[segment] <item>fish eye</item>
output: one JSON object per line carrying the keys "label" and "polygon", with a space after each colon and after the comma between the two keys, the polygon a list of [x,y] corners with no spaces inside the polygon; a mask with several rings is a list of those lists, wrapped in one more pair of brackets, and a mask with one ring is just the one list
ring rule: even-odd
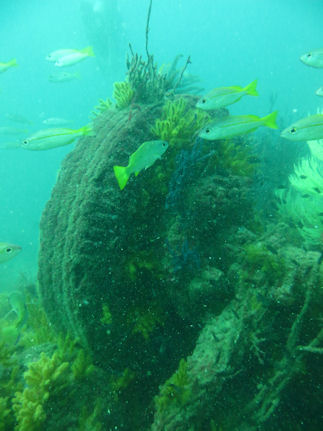
{"label": "fish eye", "polygon": [[12,248],[8,247],[6,250],[6,253],[11,253],[12,252]]}
{"label": "fish eye", "polygon": [[202,102],[203,104],[206,103],[206,99],[202,99]]}
{"label": "fish eye", "polygon": [[206,131],[204,132],[209,133],[210,131],[210,129],[208,128],[204,130]]}
{"label": "fish eye", "polygon": [[306,56],[308,57],[306,58],[310,58],[312,54],[310,53],[309,52]]}
{"label": "fish eye", "polygon": [[166,142],[163,142],[162,146],[163,145],[164,148],[166,146]]}
{"label": "fish eye", "polygon": [[29,144],[28,143],[28,140],[24,140],[23,143],[25,145]]}
{"label": "fish eye", "polygon": [[290,134],[295,134],[297,130],[294,126],[290,131],[292,133]]}

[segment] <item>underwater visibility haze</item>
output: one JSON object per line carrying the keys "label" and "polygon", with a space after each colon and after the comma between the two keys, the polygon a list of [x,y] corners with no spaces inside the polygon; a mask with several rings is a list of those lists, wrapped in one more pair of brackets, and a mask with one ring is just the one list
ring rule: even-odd
{"label": "underwater visibility haze", "polygon": [[322,397],[323,313],[323,2],[319,0],[69,0],[11,0],[0,4],[0,202],[0,431],[302,431],[323,430]]}

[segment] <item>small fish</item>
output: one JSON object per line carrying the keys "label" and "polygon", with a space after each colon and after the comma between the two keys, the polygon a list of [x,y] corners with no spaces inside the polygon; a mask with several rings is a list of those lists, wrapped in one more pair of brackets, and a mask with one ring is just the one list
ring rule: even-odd
{"label": "small fish", "polygon": [[266,116],[261,118],[257,116],[253,115],[235,116],[230,116],[224,119],[210,124],[204,127],[200,132],[198,136],[201,138],[208,140],[215,140],[231,138],[240,135],[249,133],[254,131],[261,126],[265,126],[273,129],[277,129],[278,127],[276,123],[277,111],[275,111],[270,114]]}
{"label": "small fish", "polygon": [[62,118],[56,117],[51,117],[42,121],[43,124],[50,126],[65,125],[69,123],[70,123],[70,121]]}
{"label": "small fish", "polygon": [[317,89],[315,94],[318,96],[319,96],[323,97],[323,86]]}
{"label": "small fish", "polygon": [[303,198],[308,198],[311,196],[308,194],[304,194],[300,196]]}
{"label": "small fish", "polygon": [[316,193],[320,194],[321,192],[321,190],[317,187],[313,187],[313,189]]}
{"label": "small fish", "polygon": [[62,57],[73,54],[76,52],[78,52],[78,50],[74,49],[59,49],[61,50],[56,50],[52,52],[46,56],[46,60],[51,62],[55,62]]}
{"label": "small fish", "polygon": [[0,263],[6,262],[14,257],[21,251],[21,247],[17,245],[4,242],[0,242]]}
{"label": "small fish", "polygon": [[203,97],[197,102],[196,107],[207,111],[212,110],[219,109],[237,102],[245,95],[258,96],[257,89],[256,91],[257,79],[245,87],[236,86],[226,87],[222,87],[216,88]]}
{"label": "small fish", "polygon": [[302,174],[302,175],[299,176],[300,179],[307,179],[307,176]]}
{"label": "small fish", "polygon": [[37,132],[23,141],[20,148],[33,151],[38,151],[47,150],[71,144],[79,137],[92,134],[92,127],[90,124],[79,129],[61,128],[56,128],[41,130]]}
{"label": "small fish", "polygon": [[294,123],[282,131],[281,136],[282,137],[292,141],[303,141],[318,140],[323,138],[323,114],[315,114],[304,118]]}
{"label": "small fish", "polygon": [[140,145],[140,146],[129,158],[129,162],[126,167],[120,166],[113,166],[114,172],[120,188],[122,190],[126,185],[131,174],[133,173],[137,176],[141,170],[146,169],[150,167],[154,164],[156,160],[160,158],[168,148],[168,142],[159,140],[155,140],[153,141],[147,141]]}
{"label": "small fish", "polygon": [[92,47],[87,47],[81,50],[75,50],[75,52],[59,57],[56,61],[54,65],[58,67],[64,67],[73,65],[89,57],[93,57],[95,56]]}
{"label": "small fish", "polygon": [[300,58],[301,61],[305,64],[311,67],[318,68],[323,68],[323,48],[315,50],[314,50],[305,54],[303,54]]}
{"label": "small fish", "polygon": [[7,62],[0,62],[0,73],[2,73],[6,71],[12,67],[18,66],[16,59],[13,59]]}
{"label": "small fish", "polygon": [[55,83],[59,83],[68,82],[79,78],[80,77],[79,73],[75,72],[76,73],[70,73],[65,71],[61,71],[61,72],[52,73],[48,78],[50,82]]}

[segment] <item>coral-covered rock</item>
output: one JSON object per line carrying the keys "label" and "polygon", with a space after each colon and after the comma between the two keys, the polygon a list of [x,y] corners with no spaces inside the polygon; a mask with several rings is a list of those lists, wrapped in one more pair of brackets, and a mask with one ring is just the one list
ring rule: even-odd
{"label": "coral-covered rock", "polygon": [[[120,190],[113,171],[113,165],[127,165],[129,156],[145,141],[153,139],[154,127],[162,111],[162,104],[148,105],[133,105],[128,109],[106,109],[94,120],[95,135],[81,140],[64,161],[56,184],[41,220],[41,244],[39,262],[39,287],[44,307],[55,329],[64,331],[81,340],[82,344],[93,352],[94,361],[109,373],[109,380],[113,397],[110,417],[112,425],[121,417],[126,429],[136,423],[139,430],[148,425],[151,417],[151,402],[159,387],[176,368],[180,358],[185,357],[193,350],[197,335],[207,316],[223,309],[233,294],[228,285],[225,274],[228,267],[227,253],[224,247],[227,238],[251,217],[248,190],[250,186],[249,179],[231,175],[229,171],[219,176],[213,150],[194,138],[194,97],[185,96],[185,105],[189,111],[190,130],[175,129],[179,145],[174,142],[162,158],[151,167],[130,178],[124,190]],[[130,419],[129,411],[145,412]]]}

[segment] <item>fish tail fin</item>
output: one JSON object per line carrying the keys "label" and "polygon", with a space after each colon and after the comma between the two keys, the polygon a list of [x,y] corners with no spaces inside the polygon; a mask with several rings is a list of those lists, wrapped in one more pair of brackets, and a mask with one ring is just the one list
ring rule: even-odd
{"label": "fish tail fin", "polygon": [[17,66],[18,66],[17,60],[15,58],[13,59],[8,62],[8,66],[12,67]]}
{"label": "fish tail fin", "polygon": [[268,127],[273,129],[277,129],[278,127],[276,122],[276,118],[278,113],[278,111],[275,111],[262,118],[261,119],[264,125]]}
{"label": "fish tail fin", "polygon": [[120,189],[123,190],[127,183],[129,178],[129,175],[127,167],[119,166],[115,166],[117,165],[113,166],[114,172],[119,185]]}
{"label": "fish tail fin", "polygon": [[254,80],[254,81],[247,85],[244,89],[244,90],[248,95],[253,96],[258,96],[258,93],[256,89],[257,84],[257,80]]}
{"label": "fish tail fin", "polygon": [[77,132],[81,132],[82,135],[87,136],[87,135],[94,136],[93,128],[92,124],[89,124],[77,130]]}
{"label": "fish tail fin", "polygon": [[91,46],[87,46],[89,47],[86,47],[80,50],[80,52],[81,52],[88,55],[89,56],[94,57],[95,55],[93,49],[93,47]]}

